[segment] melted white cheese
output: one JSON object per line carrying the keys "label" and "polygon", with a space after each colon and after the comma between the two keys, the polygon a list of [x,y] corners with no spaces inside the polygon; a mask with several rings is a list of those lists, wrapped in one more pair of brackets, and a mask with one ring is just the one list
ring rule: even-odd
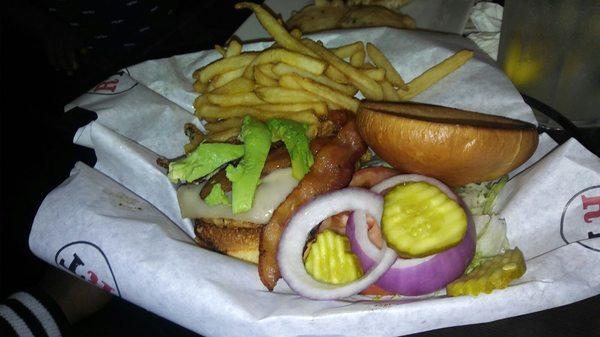
{"label": "melted white cheese", "polygon": [[[204,184],[196,185],[183,185],[178,189],[177,194],[182,217],[195,219],[200,218],[224,218],[251,222],[259,224],[266,224],[270,219],[276,207],[278,207],[298,184],[298,180],[292,178],[292,168],[287,168],[274,171],[262,179],[256,191],[253,206],[249,211],[233,215],[231,207],[226,205],[208,206],[200,197],[200,192]],[[231,191],[226,194],[231,198]]]}

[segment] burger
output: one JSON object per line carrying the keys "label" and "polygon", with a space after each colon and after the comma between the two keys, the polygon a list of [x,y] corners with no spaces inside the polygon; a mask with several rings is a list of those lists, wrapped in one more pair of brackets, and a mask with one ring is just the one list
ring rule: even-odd
{"label": "burger", "polygon": [[[280,240],[290,236],[286,227],[290,223],[298,224],[298,211],[333,192],[352,186],[370,187],[401,173],[426,177],[425,182],[454,188],[468,184],[496,180],[525,162],[536,150],[538,138],[535,126],[516,120],[445,107],[413,103],[364,102],[356,115],[341,113],[344,117],[337,119],[336,135],[329,137],[310,140],[301,137],[302,129],[298,126],[277,126],[265,127],[272,132],[257,138],[251,119],[245,119],[246,130],[240,136],[241,144],[227,144],[219,156],[211,152],[210,146],[204,148],[195,162],[203,162],[201,179],[197,174],[182,180],[178,172],[178,161],[171,162],[169,173],[172,179],[186,182],[179,186],[177,194],[183,218],[194,219],[197,244],[205,248],[259,265],[259,274],[267,289],[272,290],[280,276],[281,263],[286,263],[287,243],[280,247]],[[329,214],[311,227],[301,239],[304,257],[318,233],[330,229],[348,235],[349,213]],[[460,274],[464,272],[473,257],[474,244],[461,244],[475,232],[465,226],[460,233],[454,235],[457,239],[436,250],[413,252],[400,258],[423,258],[462,246],[468,259],[460,263]],[[330,298],[309,286],[307,292],[286,265],[283,276],[293,289],[306,296],[318,298]],[[367,145],[379,160],[361,163],[360,159],[367,150]],[[375,163],[389,167],[385,169],[358,169]],[[433,284],[439,288],[456,279],[458,275]],[[364,267],[369,267],[368,255],[357,253]],[[448,196],[454,195],[450,188],[440,187]],[[356,254],[356,240],[350,235],[353,250]],[[388,193],[395,185],[380,189],[382,193]],[[337,201],[349,197],[339,193]],[[455,198],[458,205],[465,206],[459,198]],[[402,256],[403,248],[398,248],[397,252]],[[299,151],[293,144],[302,144]]]}

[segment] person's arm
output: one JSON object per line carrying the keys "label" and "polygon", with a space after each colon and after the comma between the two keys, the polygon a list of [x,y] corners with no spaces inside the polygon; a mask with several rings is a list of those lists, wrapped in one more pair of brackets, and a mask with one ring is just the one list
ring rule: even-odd
{"label": "person's arm", "polygon": [[29,289],[31,290],[18,292],[10,296],[0,304],[0,335],[5,336],[68,336],[70,335],[70,325],[64,313],[53,299],[46,293],[38,289]]}
{"label": "person's arm", "polygon": [[111,295],[65,272],[50,267],[38,287],[15,293],[0,303],[0,336],[70,336],[71,325],[101,309],[110,300]]}

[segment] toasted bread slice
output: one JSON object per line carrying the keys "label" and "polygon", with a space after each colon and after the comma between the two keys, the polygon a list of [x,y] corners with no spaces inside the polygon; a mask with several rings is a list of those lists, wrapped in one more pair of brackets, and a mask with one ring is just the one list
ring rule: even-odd
{"label": "toasted bread slice", "polygon": [[232,227],[222,227],[207,223],[200,220],[196,220],[195,225],[196,241],[201,247],[226,255],[256,264],[258,263],[259,240],[261,228],[259,227],[250,228]]}

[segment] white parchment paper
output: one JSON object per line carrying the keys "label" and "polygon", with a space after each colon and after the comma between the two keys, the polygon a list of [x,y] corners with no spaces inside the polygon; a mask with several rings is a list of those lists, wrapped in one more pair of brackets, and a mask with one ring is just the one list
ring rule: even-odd
{"label": "white parchment paper", "polygon": [[[157,156],[176,157],[184,151],[183,123],[190,122],[200,125],[193,115],[192,71],[218,57],[213,50],[140,63],[112,76],[66,107],[78,106],[97,112],[98,119],[76,132],[75,142],[95,149],[98,160],[94,169],[78,162],[67,180],[48,195],[38,211],[30,237],[30,247],[35,254],[49,263],[78,275],[110,292],[203,335],[214,336],[314,335],[393,336],[457,325],[485,322],[568,304],[600,293],[600,218],[600,160],[573,139],[558,147],[547,135],[541,135],[538,151],[527,163],[515,171],[500,197],[497,210],[506,219],[511,246],[517,246],[524,252],[528,267],[527,274],[507,289],[476,297],[430,297],[372,301],[360,296],[338,301],[311,301],[293,294],[282,279],[273,293],[267,292],[259,280],[255,266],[199,248],[193,241],[193,229],[189,220],[180,218],[174,187],[155,163]],[[414,100],[515,118],[536,123],[532,113],[508,80],[485,53],[477,51],[475,58]],[[331,47],[358,40],[373,42],[386,53],[404,78],[409,81],[427,68],[462,48],[477,49],[470,40],[451,35],[373,28],[314,35]],[[263,49],[268,43],[245,46],[249,49]]]}

